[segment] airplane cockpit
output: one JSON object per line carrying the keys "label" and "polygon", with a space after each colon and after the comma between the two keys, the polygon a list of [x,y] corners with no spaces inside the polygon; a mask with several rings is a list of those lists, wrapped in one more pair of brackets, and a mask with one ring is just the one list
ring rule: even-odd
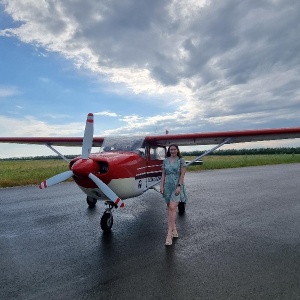
{"label": "airplane cockpit", "polygon": [[166,156],[166,152],[165,147],[159,146],[150,146],[149,149],[150,159],[153,160],[161,160],[165,159]]}
{"label": "airplane cockpit", "polygon": [[100,152],[110,152],[119,151],[134,152],[138,154],[142,157],[146,156],[145,144],[144,137],[127,137],[123,136],[125,137],[106,137],[100,150]]}
{"label": "airplane cockpit", "polygon": [[152,145],[147,145],[145,142],[145,138],[136,136],[134,137],[122,136],[120,137],[105,137],[102,147],[100,148],[100,152],[119,152],[117,151],[133,152],[144,158],[147,158],[151,160],[163,160],[166,156],[166,149],[164,146]]}

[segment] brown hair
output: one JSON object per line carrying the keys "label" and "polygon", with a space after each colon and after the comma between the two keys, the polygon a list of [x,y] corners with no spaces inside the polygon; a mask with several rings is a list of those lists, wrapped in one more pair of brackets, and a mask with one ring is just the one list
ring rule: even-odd
{"label": "brown hair", "polygon": [[178,145],[174,144],[170,144],[172,145],[169,145],[167,152],[167,157],[170,157],[171,156],[170,149],[172,147],[174,147],[178,150],[177,155],[180,159],[182,156],[179,149]]}

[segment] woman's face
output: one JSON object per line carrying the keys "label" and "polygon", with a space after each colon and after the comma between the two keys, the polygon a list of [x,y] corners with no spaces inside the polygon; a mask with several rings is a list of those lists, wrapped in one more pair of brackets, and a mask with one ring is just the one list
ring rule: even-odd
{"label": "woman's face", "polygon": [[172,157],[173,155],[173,157],[176,156],[177,156],[178,151],[176,147],[175,146],[171,146],[169,150]]}

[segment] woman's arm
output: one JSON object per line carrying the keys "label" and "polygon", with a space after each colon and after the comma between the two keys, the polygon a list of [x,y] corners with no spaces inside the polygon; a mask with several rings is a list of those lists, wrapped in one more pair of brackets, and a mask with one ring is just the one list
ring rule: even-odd
{"label": "woman's arm", "polygon": [[180,177],[178,183],[178,184],[182,185],[184,182],[184,177],[186,173],[186,163],[184,159],[182,158],[180,158]]}
{"label": "woman's arm", "polygon": [[178,183],[178,184],[182,185],[184,182],[184,177],[186,173],[186,166],[182,166],[181,168],[181,172],[180,177]]}
{"label": "woman's arm", "polygon": [[160,186],[160,192],[163,193],[164,189],[165,175],[165,171],[166,170],[162,169],[162,174]]}

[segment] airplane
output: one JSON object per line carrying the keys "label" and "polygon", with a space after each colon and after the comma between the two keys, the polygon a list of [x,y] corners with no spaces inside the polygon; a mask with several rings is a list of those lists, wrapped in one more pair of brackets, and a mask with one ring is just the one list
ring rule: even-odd
{"label": "airplane", "polygon": [[[180,146],[211,145],[217,145],[186,164],[189,165],[196,164],[203,157],[226,144],[233,143],[240,143],[269,140],[276,140],[300,138],[300,127],[236,131],[202,133],[172,134],[139,136],[127,137],[94,137],[94,115],[90,112],[87,116],[84,137],[0,137],[0,143],[36,144],[47,146],[69,164],[69,170],[54,176],[40,183],[39,188],[43,189],[62,182],[72,177],[75,182],[86,196],[86,202],[90,208],[94,208],[98,200],[104,201],[107,206],[100,220],[100,227],[105,232],[110,231],[113,225],[113,208],[124,207],[124,200],[141,195],[149,189],[153,189],[159,192],[158,187],[162,173],[162,163],[166,156],[167,147],[172,144]],[[56,150],[53,146],[82,146],[82,155],[70,160]],[[181,214],[185,212],[185,203],[179,203],[178,210]],[[91,153],[92,147],[99,147],[100,151],[96,153]]]}

